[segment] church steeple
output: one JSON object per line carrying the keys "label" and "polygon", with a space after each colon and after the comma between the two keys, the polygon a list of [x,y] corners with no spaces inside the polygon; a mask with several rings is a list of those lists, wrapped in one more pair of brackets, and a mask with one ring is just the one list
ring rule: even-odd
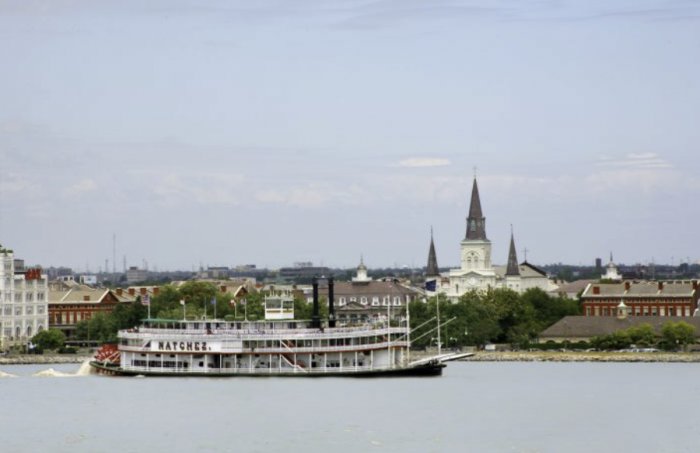
{"label": "church steeple", "polygon": [[482,212],[478,188],[476,177],[474,179],[471,198],[469,213],[467,220],[466,240],[487,240],[485,228],[485,218]]}
{"label": "church steeple", "polygon": [[511,238],[509,254],[507,267],[505,276],[520,276],[518,261],[514,240],[513,230],[511,225]]}
{"label": "church steeple", "polygon": [[434,244],[432,226],[431,229],[431,238],[429,252],[427,267],[426,273],[426,277],[430,277],[439,276],[439,271]]}

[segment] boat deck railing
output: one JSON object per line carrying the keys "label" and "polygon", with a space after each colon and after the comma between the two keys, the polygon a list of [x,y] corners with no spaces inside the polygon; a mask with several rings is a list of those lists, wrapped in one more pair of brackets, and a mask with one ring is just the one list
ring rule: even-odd
{"label": "boat deck railing", "polygon": [[[295,368],[261,367],[217,368],[208,368],[200,370],[184,369],[149,367],[122,366],[121,369],[133,372],[156,372],[165,374],[184,375],[198,374],[225,375],[239,374],[244,375],[278,374],[293,375],[322,374],[344,372],[351,373],[367,371],[380,371],[393,368],[389,365],[379,366],[363,365],[365,366],[324,367],[316,367],[303,369],[299,367]],[[394,368],[398,367],[397,364]]]}
{"label": "boat deck railing", "polygon": [[133,329],[120,332],[119,338],[149,340],[174,340],[191,341],[196,337],[209,341],[234,339],[241,340],[302,340],[325,339],[335,339],[353,337],[361,337],[391,334],[404,334],[408,331],[407,327],[389,327],[385,327],[327,329],[322,331],[318,329],[279,330],[249,330],[227,329],[168,329],[146,328]]}
{"label": "boat deck railing", "polygon": [[[396,348],[407,348],[410,344],[406,341],[391,341],[390,343],[385,341],[380,343],[330,346],[306,347],[266,347],[244,348],[234,345],[221,344],[221,351],[209,352],[205,353],[229,354],[317,354],[363,350],[373,350],[385,349],[389,347]],[[119,350],[125,352],[155,352],[159,354],[168,354],[183,353],[183,351],[177,351],[155,350],[138,346],[120,345]],[[187,355],[198,352],[186,351]]]}

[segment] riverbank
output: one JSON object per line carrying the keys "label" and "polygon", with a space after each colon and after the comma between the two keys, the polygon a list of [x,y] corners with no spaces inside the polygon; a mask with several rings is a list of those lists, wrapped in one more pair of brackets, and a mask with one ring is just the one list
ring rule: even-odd
{"label": "riverbank", "polygon": [[700,363],[700,353],[638,353],[616,352],[477,352],[475,355],[461,360],[473,362],[615,362],[630,363],[634,362],[653,363]]}
{"label": "riverbank", "polygon": [[[470,362],[608,362],[679,363],[700,363],[700,353],[628,353],[606,352],[476,352],[474,356],[468,357],[460,360]],[[91,358],[92,354],[77,354],[75,355],[16,355],[0,356],[0,365],[63,364],[83,363],[87,359]],[[413,359],[417,358],[414,354]]]}
{"label": "riverbank", "polygon": [[87,359],[92,357],[92,355],[74,354],[68,355],[10,355],[0,356],[0,365],[40,365],[44,364],[48,365],[59,364],[75,364],[82,363]]}

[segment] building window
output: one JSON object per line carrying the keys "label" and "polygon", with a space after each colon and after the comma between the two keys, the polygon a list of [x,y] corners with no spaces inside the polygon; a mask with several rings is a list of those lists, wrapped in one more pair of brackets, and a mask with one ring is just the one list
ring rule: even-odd
{"label": "building window", "polygon": [[394,305],[396,306],[400,306],[401,304],[401,298],[399,296],[395,296],[397,297],[394,297]]}
{"label": "building window", "polygon": [[386,306],[390,304],[390,297],[388,296],[386,296],[383,298],[382,305]]}
{"label": "building window", "polygon": [[367,305],[368,302],[367,297],[361,297],[361,304],[363,305]]}
{"label": "building window", "polygon": [[591,316],[591,309],[592,308],[588,307],[586,309],[586,316]]}
{"label": "building window", "polygon": [[372,305],[375,306],[379,306],[380,304],[379,299],[380,298],[376,296],[372,298]]}
{"label": "building window", "polygon": [[346,298],[344,297],[340,297],[339,299],[339,303],[342,307],[343,306],[346,304]]}
{"label": "building window", "polygon": [[608,308],[606,307],[604,307],[603,310],[603,316],[608,316],[609,314]]}

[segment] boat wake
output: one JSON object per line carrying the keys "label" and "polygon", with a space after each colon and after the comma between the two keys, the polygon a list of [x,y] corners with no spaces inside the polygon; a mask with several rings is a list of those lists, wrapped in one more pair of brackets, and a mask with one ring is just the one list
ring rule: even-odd
{"label": "boat wake", "polygon": [[14,378],[18,376],[16,375],[7,373],[0,371],[0,378]]}
{"label": "boat wake", "polygon": [[75,373],[66,373],[54,370],[53,368],[48,368],[50,369],[40,371],[32,375],[36,377],[71,377],[86,376],[91,373],[90,359],[86,359]]}

